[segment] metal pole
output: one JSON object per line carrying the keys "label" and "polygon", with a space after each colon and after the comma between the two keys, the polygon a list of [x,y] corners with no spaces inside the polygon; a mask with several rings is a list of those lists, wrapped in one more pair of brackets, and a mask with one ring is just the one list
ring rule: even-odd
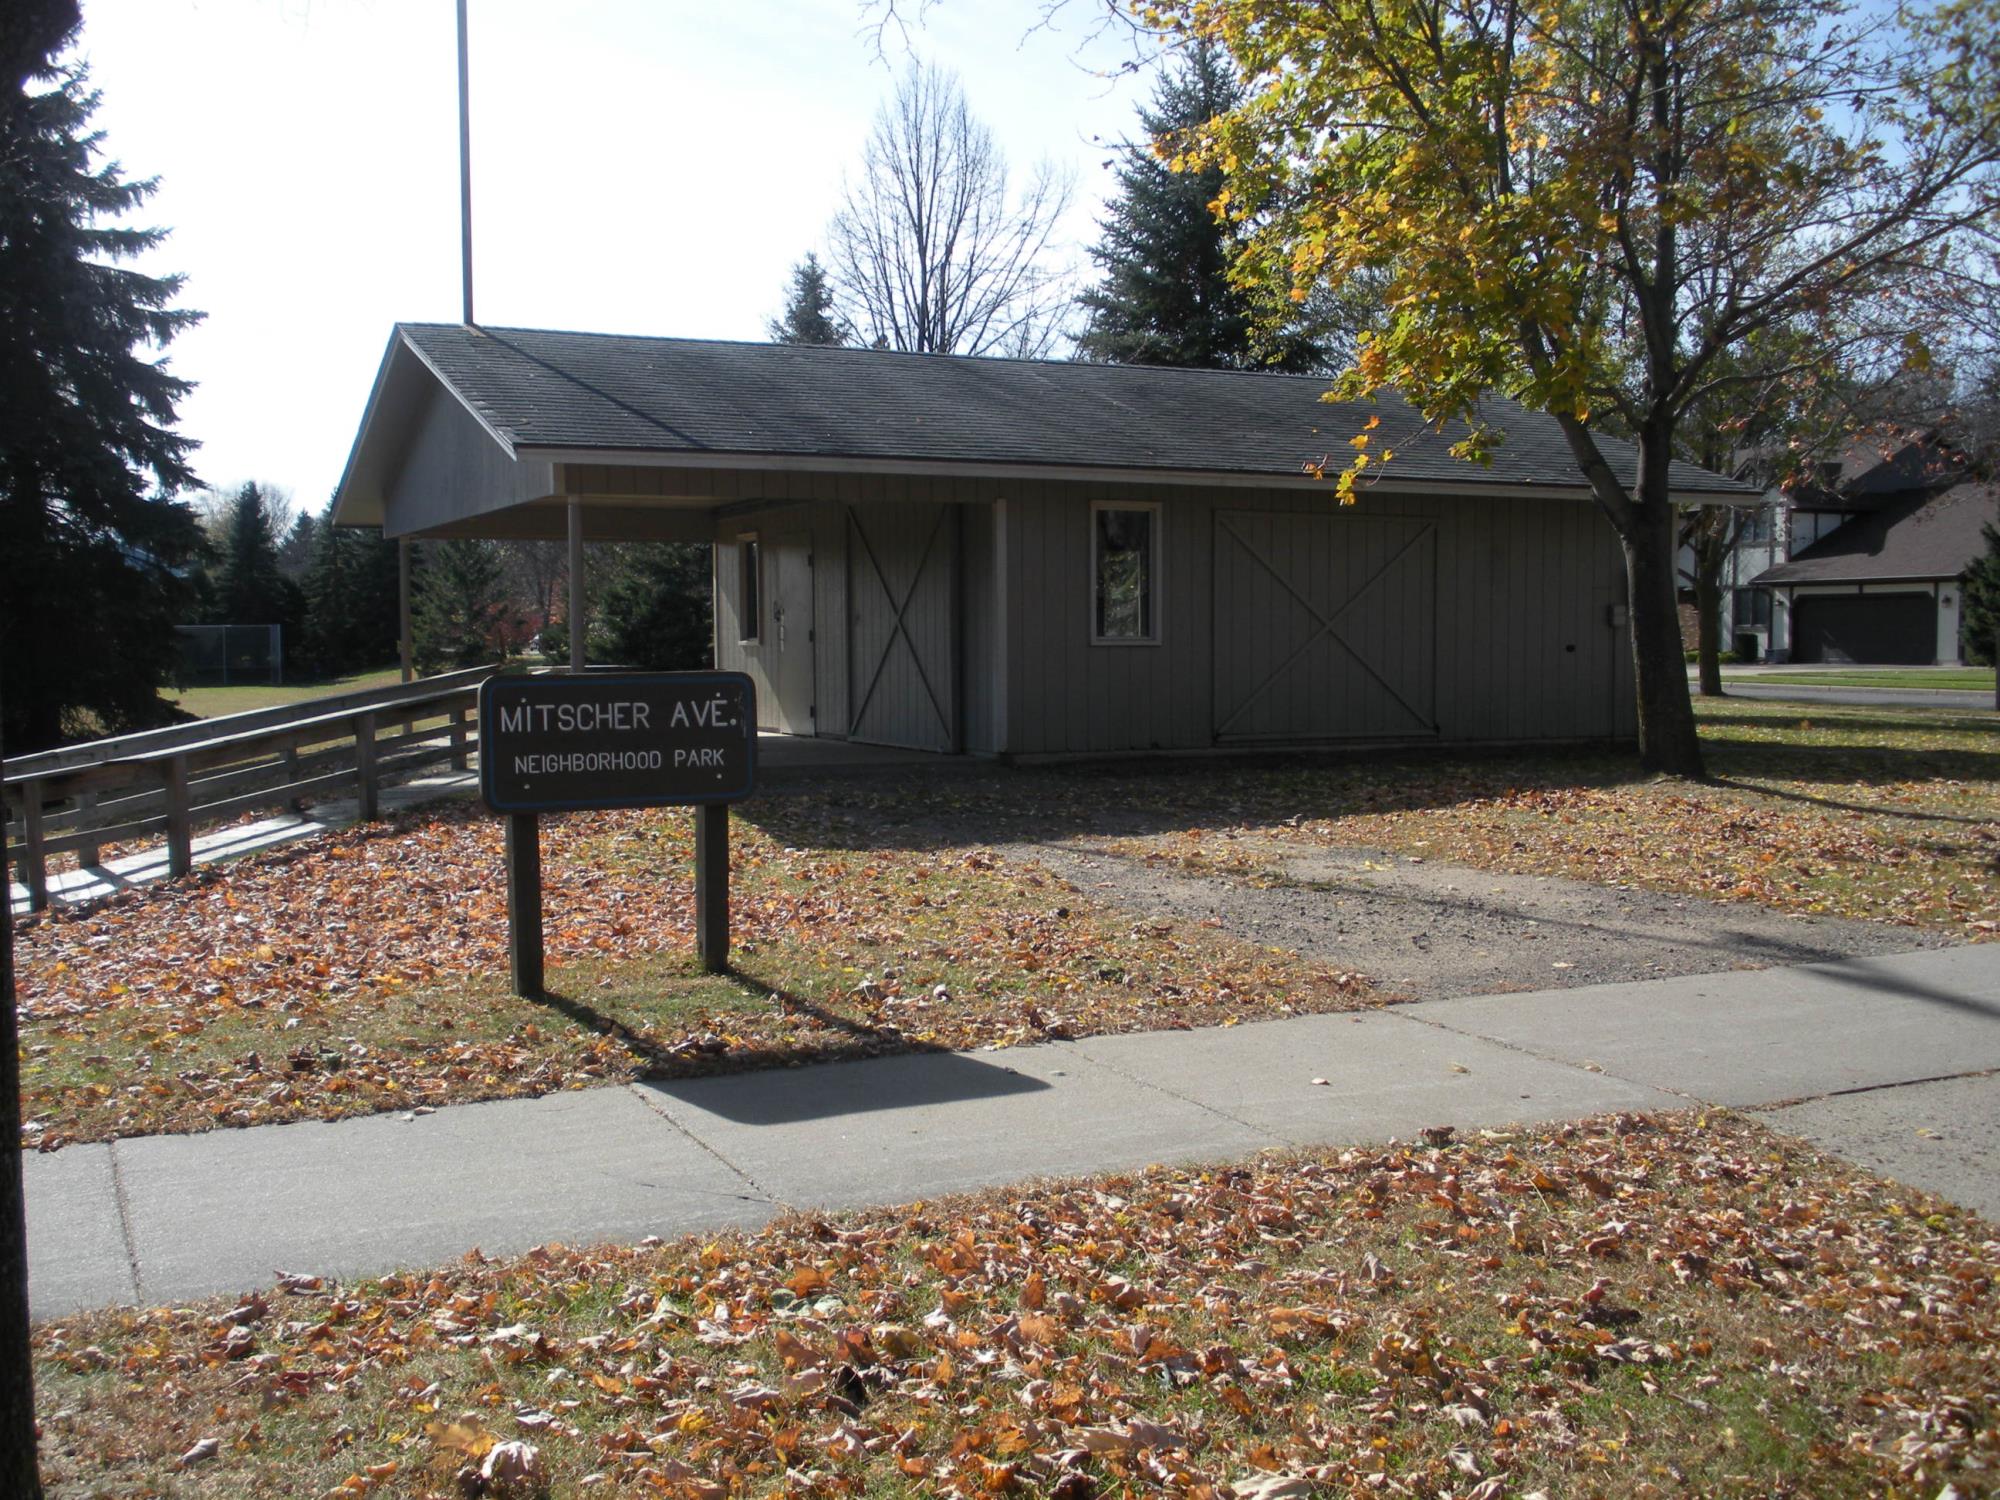
{"label": "metal pole", "polygon": [[399,657],[402,682],[407,683],[415,679],[411,603],[411,544],[407,538],[398,538],[398,563]]}
{"label": "metal pole", "polygon": [[514,813],[506,816],[506,852],[508,887],[510,970],[514,993],[527,998],[540,998],[544,993],[544,965],[540,847],[536,813]]}
{"label": "metal pole", "polygon": [[473,256],[469,108],[469,71],[467,33],[467,0],[457,0],[457,44],[461,193],[463,321],[468,328],[475,325],[473,285]]}
{"label": "metal pole", "polygon": [[580,672],[585,669],[587,623],[582,504],[577,498],[568,500],[568,576],[569,592],[568,621],[570,666],[572,671]]}
{"label": "metal pole", "polygon": [[695,808],[696,830],[695,874],[697,952],[702,972],[711,974],[728,972],[729,922],[729,806],[725,803],[699,805]]}

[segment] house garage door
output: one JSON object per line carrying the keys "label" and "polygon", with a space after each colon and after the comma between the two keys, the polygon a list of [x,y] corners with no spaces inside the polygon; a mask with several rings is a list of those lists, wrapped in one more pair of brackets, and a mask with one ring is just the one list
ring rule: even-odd
{"label": "house garage door", "polygon": [[1802,662],[1846,662],[1892,664],[1929,664],[1936,659],[1936,603],[1930,594],[1902,593],[1867,595],[1809,596],[1794,599],[1792,615],[1793,659]]}
{"label": "house garage door", "polygon": [[1217,511],[1214,523],[1214,735],[1219,742],[1311,741],[1435,735],[1436,532],[1430,521],[1367,516]]}

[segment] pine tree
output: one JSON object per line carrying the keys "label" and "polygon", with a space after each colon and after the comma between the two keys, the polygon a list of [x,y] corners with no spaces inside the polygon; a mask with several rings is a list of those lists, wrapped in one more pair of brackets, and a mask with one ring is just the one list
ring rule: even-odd
{"label": "pine tree", "polygon": [[[35,1382],[31,1344],[24,1178],[21,1159],[20,1054],[10,914],[0,914],[0,1492],[24,1500],[41,1500],[44,1493],[38,1474]],[[19,373],[21,335],[14,278],[17,267],[15,176],[31,155],[21,144],[33,103],[25,83],[45,77],[48,63],[81,23],[75,0],[13,0],[0,14],[0,371],[10,383]],[[15,715],[14,708],[25,673],[17,653],[26,643],[9,606],[0,606],[0,673],[9,679],[0,704],[0,757],[34,747],[16,739],[16,724],[34,721],[60,724],[62,700],[45,698],[32,714]],[[32,474],[32,466],[16,462],[11,445],[19,436],[6,409],[16,398],[17,387],[8,383],[6,402],[0,402],[0,549],[14,544],[17,491],[44,507],[39,486],[17,481],[17,471]],[[9,550],[0,550],[0,591],[17,600],[20,564]]]}
{"label": "pine tree", "polygon": [[399,564],[397,543],[382,537],[378,530],[333,527],[330,504],[315,525],[312,558],[304,579],[305,609],[302,637],[304,665],[315,674],[328,677],[380,667],[396,659],[399,645]]}
{"label": "pine tree", "polygon": [[1120,192],[1100,226],[1101,240],[1089,253],[1104,273],[1102,281],[1079,298],[1091,318],[1077,345],[1081,357],[1095,361],[1207,368],[1315,369],[1326,363],[1316,342],[1295,326],[1274,340],[1259,338],[1252,296],[1229,280],[1236,240],[1209,208],[1223,187],[1220,168],[1176,173],[1166,161],[1201,123],[1242,102],[1242,90],[1221,49],[1197,41],[1160,80],[1151,106],[1138,112],[1146,141],[1125,146],[1117,175]]}
{"label": "pine tree", "polygon": [[1972,563],[1963,579],[1961,589],[1962,611],[1961,637],[1968,660],[1993,664],[2000,649],[2000,530],[1989,522],[1981,529],[1987,552]]}
{"label": "pine tree", "polygon": [[302,584],[310,568],[323,522],[309,511],[301,510],[277,549],[280,572],[287,578]]}
{"label": "pine tree", "polygon": [[495,638],[502,625],[504,566],[497,546],[489,541],[469,539],[440,542],[429,549],[420,575],[413,630],[417,666],[425,673],[454,670],[498,659],[502,655]]}
{"label": "pine tree", "polygon": [[835,310],[835,299],[829,278],[815,255],[809,252],[803,261],[793,268],[790,288],[784,314],[768,324],[770,338],[776,342],[800,345],[844,346],[852,342],[853,329]]}
{"label": "pine tree", "polygon": [[173,306],[182,280],[141,274],[119,264],[159,246],[165,231],[117,227],[120,218],[145,202],[155,183],[126,181],[88,124],[97,101],[81,64],[55,62],[76,29],[65,7],[29,6],[7,24],[7,75],[0,80],[0,433],[0,653],[9,663],[4,739],[15,754],[46,748],[68,737],[126,730],[171,717],[156,689],[173,675],[179,656],[172,627],[194,607],[186,566],[200,547],[195,518],[172,497],[190,485],[189,440],[172,431],[176,408],[191,386],[169,372],[160,350],[201,315]]}
{"label": "pine tree", "polygon": [[621,548],[601,597],[598,629],[609,661],[652,670],[697,670],[712,666],[711,599],[711,562],[709,545],[697,543],[635,544]]}
{"label": "pine tree", "polygon": [[221,561],[211,580],[209,610],[211,624],[280,624],[291,611],[265,495],[255,481],[243,485],[227,505],[220,536]]}

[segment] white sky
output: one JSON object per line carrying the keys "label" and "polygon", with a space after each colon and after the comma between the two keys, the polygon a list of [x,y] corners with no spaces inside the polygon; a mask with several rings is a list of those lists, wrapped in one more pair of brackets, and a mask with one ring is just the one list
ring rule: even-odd
{"label": "white sky", "polygon": [[[182,305],[206,311],[207,321],[171,345],[172,368],[200,385],[181,407],[181,432],[200,441],[195,468],[214,487],[254,478],[287,488],[302,507],[321,508],[339,479],[392,324],[461,316],[454,0],[85,0],[81,49],[103,101],[94,121],[130,178],[159,177],[158,195],[129,222],[173,231],[145,268],[186,274]],[[757,340],[781,308],[790,266],[817,249],[879,106],[907,55],[892,33],[889,66],[877,59],[856,0],[470,0],[476,317],[487,324]],[[1063,238],[1081,266],[1108,179],[1106,143],[1128,136],[1151,78],[1105,81],[1127,44],[1086,39],[1098,0],[1072,0],[1056,31],[1035,31],[1039,0],[945,0],[908,33],[917,54],[958,71],[974,114],[995,130],[1018,180],[1044,155],[1075,170],[1076,196]]]}

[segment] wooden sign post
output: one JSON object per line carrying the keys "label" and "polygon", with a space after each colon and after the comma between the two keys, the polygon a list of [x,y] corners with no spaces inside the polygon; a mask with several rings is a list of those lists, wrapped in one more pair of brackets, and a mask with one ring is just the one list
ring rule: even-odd
{"label": "wooden sign post", "polygon": [[756,719],[754,684],[741,673],[607,673],[488,678],[479,695],[481,794],[488,808],[506,816],[510,972],[515,993],[531,998],[544,995],[543,909],[538,814],[549,811],[683,805],[695,807],[696,944],[703,972],[726,972],[729,946],[728,804],[751,795],[755,777]]}

